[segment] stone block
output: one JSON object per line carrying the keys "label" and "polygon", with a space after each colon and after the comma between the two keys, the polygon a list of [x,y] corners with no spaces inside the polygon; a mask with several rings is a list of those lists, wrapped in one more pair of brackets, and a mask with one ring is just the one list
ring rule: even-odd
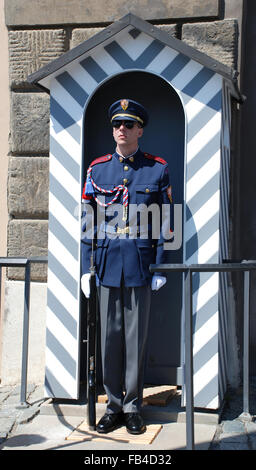
{"label": "stone block", "polygon": [[0,439],[6,439],[8,435],[11,431],[13,427],[15,421],[15,417],[3,416],[2,417],[2,412],[0,415],[0,426],[1,424],[0,433]]}
{"label": "stone block", "polygon": [[[14,219],[9,221],[7,239],[7,256],[13,257],[17,256],[21,257],[42,256],[47,256],[48,250],[48,220],[18,220]],[[32,264],[31,271],[31,280],[38,281],[47,281],[47,264]],[[24,268],[8,268],[8,279],[20,280],[24,280]]]}
{"label": "stone block", "polygon": [[72,36],[70,46],[70,48],[73,48],[92,37],[93,36],[103,30],[103,28],[77,28],[72,31]]}
{"label": "stone block", "polygon": [[239,437],[237,442],[229,442],[221,441],[220,444],[220,450],[227,451],[231,450],[234,451],[244,451],[249,450],[249,444],[246,442],[239,442]]}
{"label": "stone block", "polygon": [[188,2],[182,2],[179,0],[159,0],[154,2],[151,0],[131,0],[127,3],[123,3],[117,0],[112,0],[110,3],[105,0],[66,0],[26,0],[7,0],[5,3],[5,20],[8,27],[14,26],[31,25],[41,25],[90,24],[112,22],[122,17],[128,13],[132,13],[146,20],[159,20],[181,18],[218,18],[219,14],[219,0],[191,0]]}
{"label": "stone block", "polygon": [[56,30],[37,30],[9,31],[8,35],[9,37],[9,74],[11,87],[25,87],[30,85],[26,83],[27,76],[57,58],[67,50],[66,32],[62,29],[58,29]]}
{"label": "stone block", "polygon": [[233,433],[239,433],[241,434],[245,432],[245,428],[243,423],[239,420],[228,420],[224,422],[223,427],[223,433],[230,435]]}
{"label": "stone block", "polygon": [[182,28],[182,40],[189,45],[228,66],[233,68],[237,68],[238,42],[238,29],[236,20],[229,20],[217,21],[209,23],[202,23],[184,24]]}
{"label": "stone block", "polygon": [[170,35],[174,37],[177,37],[177,25],[175,24],[160,24],[156,26],[158,27],[156,28],[162,29],[160,30],[164,31]]}
{"label": "stone block", "polygon": [[11,93],[11,118],[10,129],[11,133],[10,140],[10,148],[12,153],[17,154],[44,154],[49,152],[49,98],[48,94],[40,93]]}
{"label": "stone block", "polygon": [[33,218],[37,219],[46,218],[48,215],[49,183],[49,159],[46,157],[10,157],[9,164],[8,191],[8,211],[11,216],[17,218]]}
{"label": "stone block", "polygon": [[246,427],[247,433],[249,439],[250,445],[250,449],[255,450],[256,450],[256,423],[255,421],[253,422],[246,423]]}
{"label": "stone block", "polygon": [[[91,37],[103,30],[103,28],[78,28],[73,30],[72,34],[71,43],[71,48],[75,47],[81,43],[87,40]],[[175,37],[177,36],[177,25],[175,24],[168,25],[164,24],[161,24],[156,27],[162,30]]]}

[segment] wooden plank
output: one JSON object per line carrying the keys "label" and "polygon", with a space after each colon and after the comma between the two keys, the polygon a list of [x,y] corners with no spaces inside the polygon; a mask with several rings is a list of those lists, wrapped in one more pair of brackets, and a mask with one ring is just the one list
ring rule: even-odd
{"label": "wooden plank", "polygon": [[[145,387],[143,391],[143,406],[145,405],[166,406],[169,402],[175,395],[177,392],[177,386],[163,385],[164,386]],[[97,403],[107,403],[108,399],[106,394],[98,395]]]}
{"label": "wooden plank", "polygon": [[100,434],[95,431],[91,431],[88,426],[87,421],[88,420],[84,420],[77,428],[72,431],[70,435],[66,437],[66,440],[79,441],[84,441],[88,440],[93,441],[113,441],[126,443],[145,444],[151,444],[160,432],[162,428],[162,424],[154,424],[148,425],[145,433],[137,435],[133,435],[128,433],[125,426],[119,428],[105,435]]}
{"label": "wooden plank", "polygon": [[162,386],[158,387],[149,387],[144,389],[143,394],[143,405],[145,405],[166,406],[172,398],[176,395],[177,391],[177,386]]}

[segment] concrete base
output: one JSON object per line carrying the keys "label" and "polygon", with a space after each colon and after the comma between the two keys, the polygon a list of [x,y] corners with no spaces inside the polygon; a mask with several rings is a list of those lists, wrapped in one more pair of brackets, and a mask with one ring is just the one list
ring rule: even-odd
{"label": "concrete base", "polygon": [[[180,404],[181,400],[180,393],[176,393],[178,394],[172,399],[170,403],[165,406],[159,406],[145,405],[142,409],[142,415],[146,420],[155,421],[181,423],[186,423],[186,413],[185,408],[182,408]],[[60,417],[72,416],[84,418],[87,414],[87,406],[85,402],[81,403],[81,402],[57,400],[49,399],[42,404],[40,410],[41,415],[56,415]],[[219,421],[219,414],[216,412],[212,412],[200,410],[201,411],[196,410],[194,414],[194,420],[196,424],[217,425]],[[97,403],[96,410],[100,417],[103,415],[107,406],[102,403]]]}
{"label": "concrete base", "polygon": [[[5,281],[5,297],[2,327],[2,334],[1,385],[11,385],[20,383],[21,377],[22,349],[23,327],[24,297],[24,281]],[[47,285],[44,283],[31,282],[30,299],[30,316],[29,339],[28,376],[28,382],[33,383],[40,384],[44,382],[45,365],[45,346]]]}
{"label": "concrete base", "polygon": [[[106,439],[100,442],[93,439],[93,436],[88,435],[88,440],[81,442],[71,442],[66,439],[70,434],[84,419],[78,416],[43,415],[41,412],[31,423],[20,425],[16,428],[15,433],[0,446],[0,450],[84,450],[82,451],[103,450],[113,451],[120,450],[139,450],[152,451],[157,449],[164,450],[186,450],[186,425],[183,423],[162,423],[162,429],[151,444],[141,444],[121,442],[111,439],[111,433],[108,434]],[[216,430],[216,425],[195,424],[195,450],[208,450]],[[147,420],[145,424],[152,424],[152,421]],[[97,412],[97,419],[102,415]]]}

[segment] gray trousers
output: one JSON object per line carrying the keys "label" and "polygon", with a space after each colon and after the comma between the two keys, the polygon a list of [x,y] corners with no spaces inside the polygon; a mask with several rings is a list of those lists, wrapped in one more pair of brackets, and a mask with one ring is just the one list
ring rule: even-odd
{"label": "gray trousers", "polygon": [[120,288],[100,286],[99,290],[101,329],[101,346],[102,362],[103,384],[108,398],[107,409],[107,413],[116,413],[122,411],[126,413],[135,412],[139,412],[143,397],[144,372],[146,343],[148,330],[151,294],[151,290],[150,286],[137,287],[125,287],[123,284]]}

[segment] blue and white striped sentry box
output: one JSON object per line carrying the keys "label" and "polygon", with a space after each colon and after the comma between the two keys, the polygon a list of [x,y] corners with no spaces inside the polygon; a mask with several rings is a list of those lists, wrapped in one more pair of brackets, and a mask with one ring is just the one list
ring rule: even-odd
{"label": "blue and white striped sentry box", "polygon": [[[186,209],[184,216],[184,263],[217,263],[228,256],[229,210],[229,171],[231,115],[231,95],[236,101],[241,99],[233,73],[229,68],[192,48],[132,14],[131,13],[30,76],[27,80],[42,87],[50,93],[50,176],[48,294],[46,361],[46,395],[61,398],[78,398],[79,383],[80,313],[80,205],[83,180],[82,173],[83,116],[86,106],[95,92],[104,83],[112,77],[127,71],[142,71],[162,77],[177,93],[184,109],[185,125],[184,205]],[[223,275],[220,282],[216,272],[200,275],[193,293],[194,325],[194,384],[195,406],[217,409],[226,389],[227,363],[226,347],[227,335],[226,313],[227,309],[227,277]],[[197,240],[197,250],[192,249],[195,236]]]}

